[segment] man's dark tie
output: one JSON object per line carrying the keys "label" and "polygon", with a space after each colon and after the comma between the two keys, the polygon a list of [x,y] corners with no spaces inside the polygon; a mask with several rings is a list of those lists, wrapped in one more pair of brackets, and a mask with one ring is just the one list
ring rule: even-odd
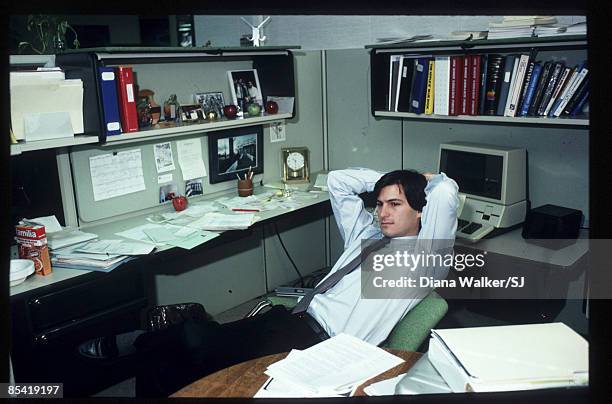
{"label": "man's dark tie", "polygon": [[347,264],[335,272],[317,286],[307,295],[302,298],[292,310],[292,314],[298,314],[306,311],[310,303],[315,295],[326,292],[328,290],[338,283],[344,276],[350,273],[354,270],[373,252],[380,249],[390,242],[391,239],[387,237],[383,237],[382,239],[375,241],[363,249],[363,251]]}

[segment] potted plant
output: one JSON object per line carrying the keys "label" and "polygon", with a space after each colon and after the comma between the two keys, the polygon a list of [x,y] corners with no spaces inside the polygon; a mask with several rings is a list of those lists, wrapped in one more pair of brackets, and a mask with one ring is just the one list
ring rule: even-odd
{"label": "potted plant", "polygon": [[45,15],[39,14],[37,15],[28,15],[26,25],[27,31],[32,33],[33,37],[31,41],[23,41],[19,42],[18,47],[20,53],[24,52],[28,47],[37,54],[53,54],[60,53],[66,49],[66,34],[69,29],[75,35],[71,45],[75,48],[79,48],[79,43],[76,31],[71,27],[63,16]]}

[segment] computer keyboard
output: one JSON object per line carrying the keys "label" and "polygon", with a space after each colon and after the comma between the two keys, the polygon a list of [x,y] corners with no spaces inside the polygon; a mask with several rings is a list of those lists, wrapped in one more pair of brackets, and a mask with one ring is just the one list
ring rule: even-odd
{"label": "computer keyboard", "polygon": [[465,227],[461,229],[461,232],[465,234],[471,234],[482,227],[483,226],[479,223],[473,223],[475,222],[471,223]]}
{"label": "computer keyboard", "polygon": [[468,225],[470,222],[466,220],[460,219],[458,219],[458,223],[457,230],[459,230]]}

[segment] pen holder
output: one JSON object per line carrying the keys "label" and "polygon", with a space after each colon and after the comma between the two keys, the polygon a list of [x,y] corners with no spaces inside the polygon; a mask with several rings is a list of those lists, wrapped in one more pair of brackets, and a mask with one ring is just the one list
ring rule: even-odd
{"label": "pen holder", "polygon": [[249,196],[253,194],[253,183],[252,179],[245,179],[243,180],[238,180],[237,187],[238,191],[238,195],[241,197],[245,197]]}

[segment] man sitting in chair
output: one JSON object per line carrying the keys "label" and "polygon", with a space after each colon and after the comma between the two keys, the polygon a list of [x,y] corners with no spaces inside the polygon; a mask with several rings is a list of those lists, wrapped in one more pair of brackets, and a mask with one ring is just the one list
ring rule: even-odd
{"label": "man sitting in chair", "polygon": [[[344,251],[328,275],[290,311],[282,306],[276,306],[260,315],[225,324],[209,321],[187,321],[164,330],[151,332],[139,331],[91,340],[79,346],[79,355],[102,362],[114,361],[121,357],[133,356],[143,367],[159,369],[160,363],[165,363],[160,371],[165,385],[158,394],[170,394],[187,384],[208,374],[241,362],[267,355],[306,348],[340,333],[349,334],[376,345],[383,342],[397,323],[425,296],[422,291],[412,298],[361,299],[361,251],[363,239],[375,239],[379,246],[392,239],[454,240],[457,223],[458,188],[455,182],[444,174],[422,174],[408,170],[398,170],[384,174],[368,169],[346,169],[328,173],[328,187],[334,215],[344,242]],[[365,208],[359,194],[373,191],[376,195],[378,224]],[[445,279],[449,268],[443,266],[435,269],[435,279]]]}

